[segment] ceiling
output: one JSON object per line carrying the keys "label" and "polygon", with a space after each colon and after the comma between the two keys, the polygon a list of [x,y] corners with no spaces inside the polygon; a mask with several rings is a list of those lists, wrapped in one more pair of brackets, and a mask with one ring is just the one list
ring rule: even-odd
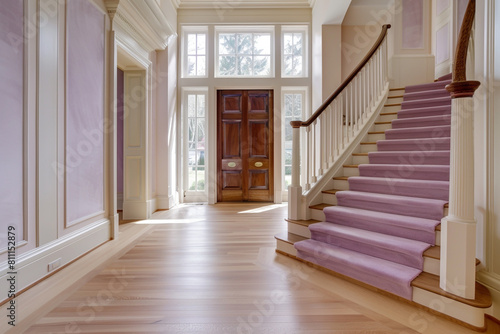
{"label": "ceiling", "polygon": [[315,0],[220,0],[216,1],[210,0],[171,0],[175,7],[183,9],[185,8],[208,9],[223,9],[246,8],[311,8]]}

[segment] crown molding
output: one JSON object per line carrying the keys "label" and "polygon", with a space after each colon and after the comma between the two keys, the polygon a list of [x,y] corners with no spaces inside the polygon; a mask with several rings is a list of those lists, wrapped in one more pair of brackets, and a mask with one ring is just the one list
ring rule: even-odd
{"label": "crown molding", "polygon": [[117,4],[116,6],[113,23],[117,28],[117,33],[125,33],[146,51],[149,52],[156,50],[162,50],[167,47],[169,38],[176,33],[167,19],[160,6],[156,0],[143,0],[139,1],[131,0],[107,0],[110,4],[108,8],[108,13],[114,9],[111,5]]}
{"label": "crown molding", "polygon": [[174,7],[182,9],[253,9],[276,8],[312,8],[311,3],[316,1],[314,0],[243,0],[230,0],[217,2],[205,0],[171,0]]}

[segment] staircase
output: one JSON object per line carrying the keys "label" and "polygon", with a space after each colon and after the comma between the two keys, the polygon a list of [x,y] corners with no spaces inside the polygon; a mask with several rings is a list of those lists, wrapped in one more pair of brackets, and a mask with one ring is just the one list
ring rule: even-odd
{"label": "staircase", "polygon": [[445,307],[435,310],[476,329],[484,327],[484,310],[491,305],[491,298],[487,289],[478,284],[476,288],[476,299],[470,300],[451,295],[439,288],[440,228],[441,218],[447,214],[447,205],[449,193],[451,97],[444,87],[452,81],[446,77],[436,82],[391,90],[386,104],[365,140],[343,168],[343,175],[332,178],[333,187],[322,191],[322,203],[310,206],[312,220],[288,220],[288,233],[277,236],[277,251],[333,273],[341,275],[433,310],[437,295],[447,300]]}

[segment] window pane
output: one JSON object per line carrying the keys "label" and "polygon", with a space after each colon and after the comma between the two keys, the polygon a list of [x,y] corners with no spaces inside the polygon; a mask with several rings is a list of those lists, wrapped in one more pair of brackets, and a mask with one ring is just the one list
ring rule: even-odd
{"label": "window pane", "polygon": [[187,73],[189,76],[193,76],[197,74],[196,65],[196,56],[188,56],[187,59],[188,64],[187,67]]}
{"label": "window pane", "polygon": [[293,50],[293,54],[297,56],[302,56],[303,40],[303,34],[299,33],[294,34],[293,46],[294,44]]}
{"label": "window pane", "polygon": [[198,56],[197,59],[197,70],[196,75],[199,76],[205,76],[206,74],[206,57],[204,56]]}
{"label": "window pane", "polygon": [[252,73],[252,59],[253,58],[244,56],[245,57],[239,57],[238,71],[237,75],[248,76],[250,76]]}
{"label": "window pane", "polygon": [[205,34],[197,34],[197,54],[200,55],[205,55],[206,53],[206,39]]}
{"label": "window pane", "polygon": [[284,75],[289,76],[291,76],[293,72],[293,56],[289,55],[290,56],[284,56]]}
{"label": "window pane", "polygon": [[197,111],[197,116],[200,117],[204,117],[205,115],[205,95],[197,95],[197,104],[198,102]]}
{"label": "window pane", "polygon": [[293,116],[295,120],[300,119],[302,116],[302,94],[295,94],[294,102],[294,107]]}
{"label": "window pane", "polygon": [[235,75],[236,71],[236,57],[234,56],[222,56],[220,57],[219,58],[219,74],[223,76],[234,75]]}
{"label": "window pane", "polygon": [[293,107],[294,95],[292,94],[285,94],[285,117],[289,118],[290,117],[293,115]]}
{"label": "window pane", "polygon": [[194,117],[196,113],[195,114],[196,106],[196,96],[194,95],[188,95],[188,117]]}
{"label": "window pane", "polygon": [[188,138],[189,142],[194,142],[196,139],[196,119],[194,118],[190,118],[188,121]]}
{"label": "window pane", "polygon": [[252,34],[238,34],[238,46],[237,50],[238,54],[249,55],[253,54],[252,53]]}
{"label": "window pane", "polygon": [[293,34],[289,33],[285,33],[284,36],[284,54],[288,55],[293,54]]}
{"label": "window pane", "polygon": [[196,53],[196,34],[188,34],[187,42],[188,50],[187,48],[188,55],[195,55]]}
{"label": "window pane", "polygon": [[203,118],[199,118],[198,120],[197,118],[198,134],[197,140],[198,144],[198,149],[204,149],[205,133],[205,119]]}
{"label": "window pane", "polygon": [[235,34],[220,34],[219,37],[219,55],[235,54],[236,52],[236,39]]}
{"label": "window pane", "polygon": [[302,57],[294,57],[293,62],[293,66],[292,75],[297,76],[298,76],[302,75],[303,71]]}
{"label": "window pane", "polygon": [[266,55],[270,55],[271,53],[271,48],[270,50],[271,42],[271,38],[270,34],[255,34],[254,37],[254,51],[253,49],[254,54]]}
{"label": "window pane", "polygon": [[271,74],[270,57],[271,56],[256,56],[254,62],[254,75],[259,76],[268,76]]}

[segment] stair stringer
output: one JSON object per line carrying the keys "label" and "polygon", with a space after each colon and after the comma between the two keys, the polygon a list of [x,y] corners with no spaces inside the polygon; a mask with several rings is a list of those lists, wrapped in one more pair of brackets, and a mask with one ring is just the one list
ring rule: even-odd
{"label": "stair stringer", "polygon": [[300,205],[303,209],[301,211],[302,216],[298,219],[307,220],[311,218],[311,209],[308,207],[322,202],[322,191],[331,186],[332,178],[342,174],[343,170],[343,166],[351,156],[359,150],[361,142],[363,141],[379,116],[385,105],[389,94],[389,83],[387,83],[375,105],[369,113],[369,117],[362,126],[362,127],[355,132],[354,138],[343,150],[336,159],[334,163],[327,169],[313,186],[308,190],[303,192]]}

